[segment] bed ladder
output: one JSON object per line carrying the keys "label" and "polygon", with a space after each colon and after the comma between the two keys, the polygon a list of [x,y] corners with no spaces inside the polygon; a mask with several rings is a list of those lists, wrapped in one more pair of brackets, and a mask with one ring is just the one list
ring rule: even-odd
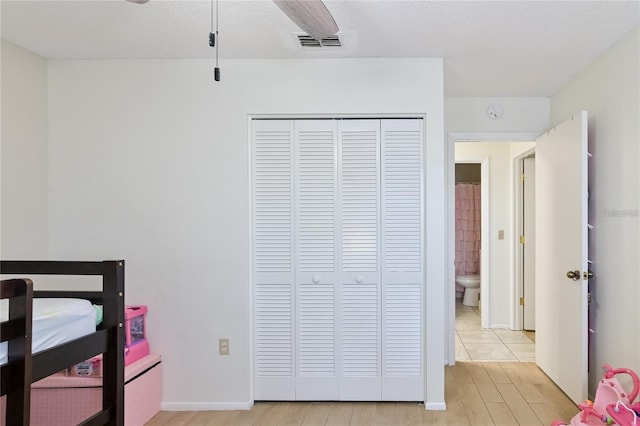
{"label": "bed ladder", "polygon": [[32,325],[33,285],[31,280],[27,279],[0,280],[0,299],[8,299],[9,311],[8,320],[0,323],[0,342],[7,342],[8,362],[1,367],[0,395],[6,395],[6,426],[27,426],[30,422],[30,405],[32,376]]}

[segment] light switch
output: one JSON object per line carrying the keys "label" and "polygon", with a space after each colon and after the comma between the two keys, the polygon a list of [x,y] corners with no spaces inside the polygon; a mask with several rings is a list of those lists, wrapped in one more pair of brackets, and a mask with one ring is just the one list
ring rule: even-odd
{"label": "light switch", "polygon": [[498,230],[498,238],[499,240],[503,240],[504,238],[504,230]]}

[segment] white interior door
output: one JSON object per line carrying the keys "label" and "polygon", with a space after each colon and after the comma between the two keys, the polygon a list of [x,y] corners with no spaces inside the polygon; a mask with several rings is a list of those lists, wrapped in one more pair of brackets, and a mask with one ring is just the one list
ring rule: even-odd
{"label": "white interior door", "polygon": [[587,111],[582,111],[540,137],[536,145],[536,362],[576,404],[587,398],[588,375],[587,318],[587,279],[583,276],[587,269]]}
{"label": "white interior door", "polygon": [[523,193],[523,226],[524,230],[523,259],[523,293],[524,297],[523,316],[523,329],[532,331],[535,330],[535,159],[532,157],[523,159],[524,188]]}

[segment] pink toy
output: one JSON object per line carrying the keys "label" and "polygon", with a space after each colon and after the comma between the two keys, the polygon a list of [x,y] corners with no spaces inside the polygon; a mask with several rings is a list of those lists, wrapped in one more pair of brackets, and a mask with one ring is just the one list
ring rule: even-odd
{"label": "pink toy", "polygon": [[[640,380],[635,372],[627,368],[613,369],[606,363],[603,367],[603,378],[598,385],[594,402],[584,401],[577,406],[582,410],[572,418],[569,424],[573,426],[617,425],[624,426],[640,426],[639,414],[640,408],[640,403],[633,404],[640,390]],[[632,377],[633,389],[628,395],[614,376],[623,373],[627,374]],[[552,423],[553,426],[568,425],[562,421],[557,420]]]}
{"label": "pink toy", "polygon": [[150,354],[149,344],[146,335],[146,322],[147,306],[141,305],[135,306],[127,306],[125,310],[126,333],[125,344],[125,366],[126,366]]}

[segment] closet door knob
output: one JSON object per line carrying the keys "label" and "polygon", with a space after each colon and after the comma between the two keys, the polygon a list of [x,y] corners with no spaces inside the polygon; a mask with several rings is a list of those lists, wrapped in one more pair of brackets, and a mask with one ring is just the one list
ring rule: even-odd
{"label": "closet door knob", "polygon": [[356,275],[355,281],[359,284],[363,283],[364,281],[364,277],[362,275],[358,275],[357,277]]}
{"label": "closet door knob", "polygon": [[320,276],[316,275],[315,274],[312,278],[312,282],[315,284],[318,284],[320,281]]}

